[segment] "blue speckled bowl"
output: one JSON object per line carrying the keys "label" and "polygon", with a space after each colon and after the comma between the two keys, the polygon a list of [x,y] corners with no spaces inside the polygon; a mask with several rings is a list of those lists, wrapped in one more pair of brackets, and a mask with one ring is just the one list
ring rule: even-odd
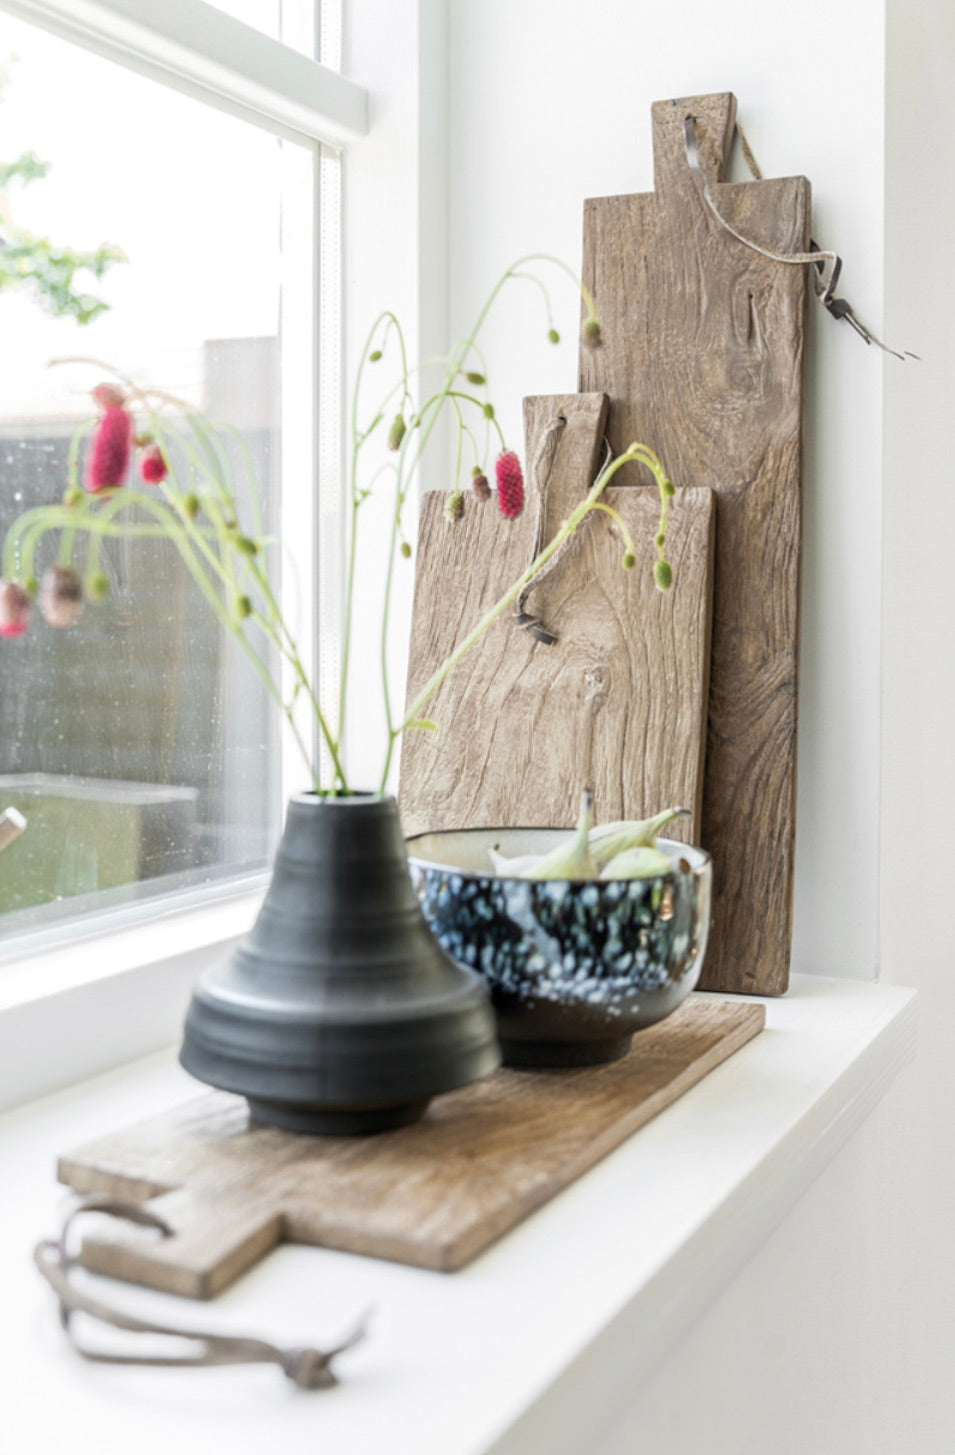
{"label": "blue speckled bowl", "polygon": [[672,1013],[696,984],[702,964],[710,920],[711,859],[703,850],[660,838],[657,845],[672,857],[673,869],[663,876],[631,881],[533,881],[497,876],[489,869],[488,846],[494,845],[507,857],[544,852],[568,837],[567,830],[481,829],[423,834],[407,841],[412,880],[433,933],[452,956],[483,974],[490,984],[505,1064],[530,1067],[587,1065],[615,1060],[628,1052],[632,1034]]}

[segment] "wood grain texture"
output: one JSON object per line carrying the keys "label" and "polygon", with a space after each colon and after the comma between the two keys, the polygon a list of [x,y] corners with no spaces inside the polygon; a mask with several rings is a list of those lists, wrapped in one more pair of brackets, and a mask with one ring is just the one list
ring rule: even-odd
{"label": "wood grain texture", "polygon": [[791,939],[794,850],[803,344],[807,293],[806,270],[768,261],[724,233],[706,211],[687,168],[682,127],[686,114],[697,116],[701,158],[718,209],[742,234],[778,252],[804,251],[809,242],[810,188],[804,177],[725,185],[720,179],[735,116],[735,98],[727,94],[656,103],[653,109],[656,193],[589,200],[585,205],[583,276],[596,301],[605,340],[598,351],[581,350],[581,388],[610,394],[608,436],[616,451],[636,436],[657,450],[676,484],[709,486],[716,492],[717,519],[709,714],[700,841],[714,856],[713,924],[701,984],[708,988],[775,994],[787,988]]}
{"label": "wood grain texture", "polygon": [[174,1235],[161,1241],[128,1226],[108,1221],[104,1235],[86,1239],[80,1261],[92,1270],[196,1299],[211,1297],[283,1240],[351,1251],[443,1271],[457,1270],[593,1165],[763,1029],[765,1007],[691,997],[671,1017],[635,1036],[630,1055],[614,1064],[591,1068],[533,1073],[503,1070],[465,1089],[435,1099],[422,1122],[393,1132],[359,1139],[299,1136],[251,1123],[245,1099],[222,1093],[207,1094],[176,1109],[60,1158],[58,1176],[75,1191],[144,1201],[170,1224]]}
{"label": "wood grain texture", "polygon": [[[528,596],[526,607],[559,637],[547,646],[516,626],[510,609],[455,669],[424,711],[439,724],[439,732],[408,732],[402,744],[399,805],[407,835],[447,828],[571,825],[576,819],[581,788],[593,786],[597,821],[643,816],[677,803],[695,812],[677,831],[689,841],[698,832],[707,691],[714,502],[710,490],[680,490],[672,503],[669,550],[679,588],[664,594],[655,589],[651,575],[658,514],[657,493],[610,487],[603,498],[623,515],[637,547],[637,565],[629,572],[622,570],[623,539],[601,512],[592,514]],[[467,499],[464,517],[451,527],[443,516],[443,495],[426,495],[422,501],[407,700],[534,558],[539,478],[546,482],[543,539],[549,541],[597,476],[603,444],[606,401],[598,394],[535,397],[524,401],[528,497],[522,518],[506,522],[492,505]],[[567,421],[559,435],[547,434],[553,420]],[[544,447],[545,463],[534,469]]]}

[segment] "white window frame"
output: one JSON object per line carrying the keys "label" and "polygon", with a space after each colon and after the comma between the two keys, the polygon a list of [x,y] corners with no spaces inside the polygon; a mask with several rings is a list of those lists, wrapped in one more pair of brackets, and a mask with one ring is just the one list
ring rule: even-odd
{"label": "white window frame", "polygon": [[[372,310],[385,301],[408,318],[411,347],[425,352],[444,345],[447,218],[447,180],[442,164],[442,114],[446,93],[446,22],[442,0],[391,0],[384,25],[378,0],[346,0],[345,50],[364,87],[198,0],[0,0],[0,8],[120,63],[290,138],[348,151],[348,179],[344,202],[345,256],[344,376],[350,377],[357,339],[368,323],[353,301],[368,296]],[[266,876],[227,898],[214,891],[156,907],[147,924],[136,926],[97,918],[77,927],[68,946],[23,955],[0,973],[0,1109],[176,1042],[194,978],[204,965],[224,954],[251,923],[261,901]],[[388,226],[366,227],[369,206]],[[379,113],[369,127],[369,95],[374,95]],[[310,511],[316,510],[317,482],[312,482]]]}
{"label": "white window frame", "polygon": [[1,9],[111,60],[246,119],[266,123],[279,134],[338,146],[364,136],[367,130],[368,98],[365,89],[333,70],[200,0],[2,0]]}

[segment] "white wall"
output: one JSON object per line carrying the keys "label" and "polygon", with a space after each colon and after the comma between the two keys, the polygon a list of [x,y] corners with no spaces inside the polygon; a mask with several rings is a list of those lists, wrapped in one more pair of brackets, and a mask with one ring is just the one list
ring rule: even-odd
{"label": "white wall", "polygon": [[895,1131],[907,1152],[896,1168],[895,1196],[904,1224],[908,1317],[892,1329],[889,1342],[899,1359],[914,1348],[918,1358],[912,1373],[913,1411],[923,1406],[934,1426],[914,1448],[932,1455],[955,1449],[955,1410],[940,1390],[950,1388],[951,1351],[955,1345],[955,1181],[951,1121],[955,1097],[951,1028],[955,1022],[955,950],[953,946],[950,830],[955,814],[955,575],[955,471],[952,464],[951,423],[955,390],[955,199],[951,163],[944,160],[955,77],[955,13],[949,0],[925,0],[918,6],[887,0],[885,325],[893,337],[922,354],[921,363],[886,371],[884,428],[882,856],[880,906],[882,978],[920,987],[920,1055],[895,1110]]}
{"label": "white wall", "polygon": [[[843,254],[845,291],[863,319],[877,332],[881,326],[883,178],[883,40],[881,4],[811,0],[796,12],[743,0],[649,7],[622,0],[499,0],[450,0],[451,322],[455,337],[464,332],[493,280],[516,256],[529,251],[554,252],[579,269],[582,202],[588,196],[652,189],[650,103],[673,96],[731,89],[738,97],[740,118],[765,175],[807,174],[813,184],[815,237]],[[794,967],[826,973],[871,977],[875,974],[879,757],[881,357],[815,307],[809,348]],[[519,440],[521,397],[576,388],[576,306],[571,288],[556,284],[564,342],[555,350],[544,344],[538,300],[529,285],[515,285],[487,331],[495,400],[510,439]]]}
{"label": "white wall", "polygon": [[[346,407],[350,411],[350,389],[365,338],[378,312],[389,308],[401,319],[411,361],[442,354],[447,350],[447,264],[446,7],[442,0],[349,0],[342,57],[344,73],[359,77],[371,96],[369,135],[350,147],[344,190],[345,280],[344,319]],[[391,515],[391,488],[380,489],[360,514],[360,550],[352,658],[353,705],[348,718],[348,771],[354,787],[377,789],[384,744],[379,665],[381,601]],[[414,564],[399,559],[396,570],[389,655],[394,707],[403,705]],[[405,519],[408,540],[417,538],[413,499]],[[378,401],[370,389],[365,424]],[[440,439],[435,439],[434,457],[440,455]],[[347,438],[342,458],[350,458]]]}
{"label": "white wall", "polygon": [[938,1072],[952,1085],[947,1030],[955,1016],[955,959],[950,834],[955,808],[955,575],[955,477],[951,439],[952,410],[955,403],[955,199],[951,163],[944,160],[955,69],[955,12],[947,0],[929,0],[914,9],[902,0],[888,0],[886,276],[886,328],[922,353],[922,362],[887,371],[885,396],[883,720],[881,929],[883,976],[901,983],[918,983],[926,1006],[925,1047],[938,1058]]}

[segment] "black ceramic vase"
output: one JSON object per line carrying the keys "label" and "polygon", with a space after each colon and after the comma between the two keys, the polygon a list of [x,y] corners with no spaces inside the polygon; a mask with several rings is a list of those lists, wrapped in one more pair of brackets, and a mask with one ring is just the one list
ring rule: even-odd
{"label": "black ceramic vase", "polygon": [[302,1133],[344,1135],[384,1131],[417,1120],[432,1096],[468,1084],[496,1068],[500,1060],[488,991],[481,978],[452,959],[432,937],[411,885],[396,804],[392,798],[363,795],[330,799],[304,793],[291,799],[268,893],[252,931],[229,958],[200,977],[188,1012],[180,1061],[200,1081],[246,1096],[254,1120]]}

